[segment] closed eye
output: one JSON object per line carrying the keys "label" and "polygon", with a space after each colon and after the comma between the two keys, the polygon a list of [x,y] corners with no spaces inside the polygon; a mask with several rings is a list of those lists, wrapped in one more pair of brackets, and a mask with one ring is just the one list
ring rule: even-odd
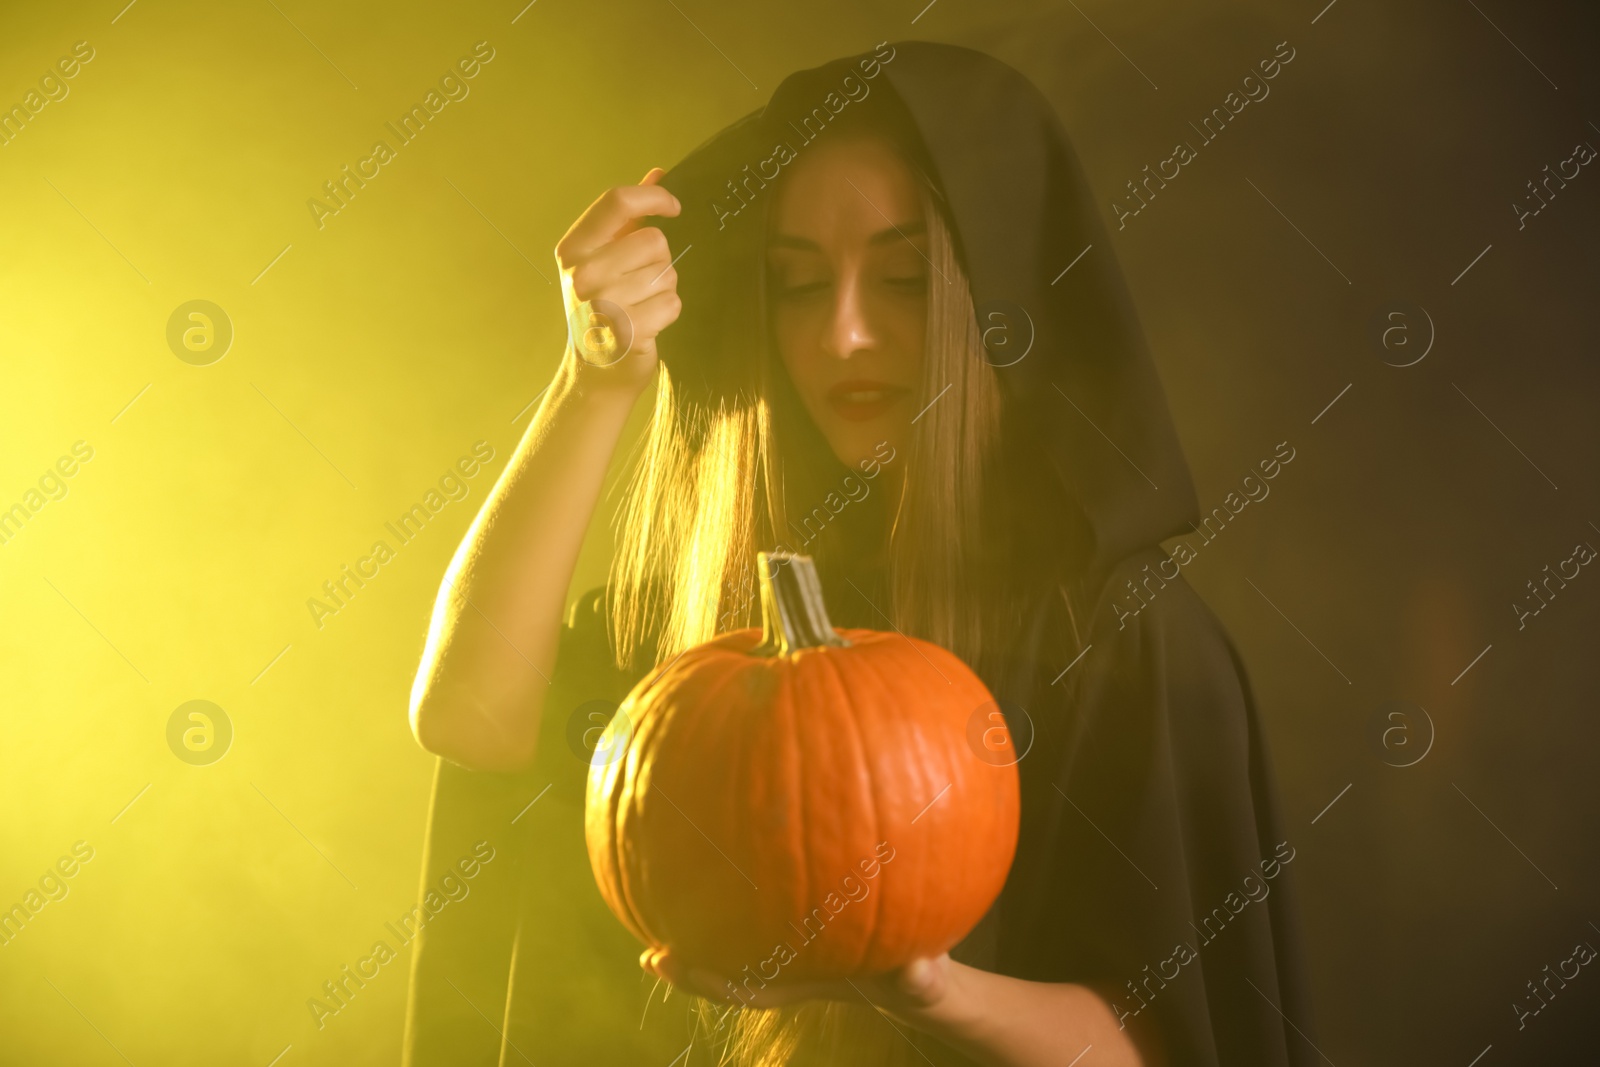
{"label": "closed eye", "polygon": [[826,281],[816,281],[787,285],[780,283],[776,286],[776,293],[779,298],[795,298],[820,292],[826,290],[831,284]]}

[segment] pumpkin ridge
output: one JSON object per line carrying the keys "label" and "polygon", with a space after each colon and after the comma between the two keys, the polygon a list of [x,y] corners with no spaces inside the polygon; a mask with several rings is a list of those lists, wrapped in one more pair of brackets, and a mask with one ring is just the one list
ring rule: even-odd
{"label": "pumpkin ridge", "polygon": [[[914,917],[914,925],[919,929],[926,926],[929,918],[925,907],[929,889],[940,890],[939,899],[943,899],[947,885],[943,866],[931,845],[905,851],[916,861],[915,876],[902,879],[915,887],[915,896],[904,911]],[[936,774],[941,771],[948,773],[949,769],[940,745],[938,768],[930,767],[928,733],[938,735],[943,729],[942,723],[934,722],[930,731],[924,732],[922,721],[917,719],[918,757],[911,765],[927,800],[923,804],[932,805],[942,786],[928,779],[930,771]],[[914,670],[926,665],[921,640],[905,635],[917,659],[906,661]],[[908,821],[904,828],[910,830],[912,824]],[[922,833],[926,836],[928,832],[926,826]],[[936,821],[926,825],[937,826]],[[950,784],[955,785],[953,775]]]}
{"label": "pumpkin ridge", "polygon": [[[860,954],[852,961],[852,970],[860,970],[865,961],[871,957],[880,940],[879,921],[881,917],[881,891],[878,900],[873,905],[867,927],[868,936],[861,940]],[[868,776],[869,803],[874,831],[870,836],[877,839],[882,830],[882,804],[878,791],[880,786],[879,775],[874,772]],[[866,755],[869,751],[854,701],[848,701],[852,728],[856,738],[858,757],[863,765],[867,763]],[[878,683],[880,695],[888,690],[868,657],[856,657],[855,668]],[[848,697],[851,692],[840,672],[838,663],[830,658],[829,666],[840,689]],[[854,868],[847,868],[849,873],[854,874]]]}
{"label": "pumpkin ridge", "polygon": [[[833,692],[833,665],[829,656],[817,656],[817,669],[805,669],[805,675],[809,685],[820,692],[820,699],[813,695],[814,706],[837,708],[839,696]],[[806,851],[807,863],[819,863],[819,869],[808,873],[808,881],[816,886],[820,897],[813,903],[809,895],[799,898],[800,905],[821,908],[829,921],[815,939],[820,940],[831,930],[832,915],[824,902],[826,895],[826,875],[820,869],[820,864],[827,861],[819,860],[817,853],[822,842],[809,842]],[[834,772],[840,763],[833,742],[834,732],[825,728],[812,730],[812,746],[817,745],[817,736],[826,737],[830,740],[823,750],[824,767],[814,768],[813,774]],[[833,799],[836,805],[843,804],[843,798],[836,795]]]}
{"label": "pumpkin ridge", "polygon": [[[624,864],[619,860],[616,867],[619,892],[623,897],[629,910],[641,927],[651,935],[652,947],[666,944],[666,939],[661,935],[660,924],[647,921],[642,909],[636,902],[637,890],[645,881],[643,874],[633,865]],[[717,684],[698,698],[704,705],[711,706],[711,700],[738,675],[731,675],[718,679]],[[651,731],[652,737],[663,730],[665,716],[658,714],[647,715],[656,724]],[[653,853],[646,855],[644,849],[634,849],[635,864],[652,861],[656,858]],[[618,822],[613,821],[613,840],[617,843],[614,847],[619,849],[623,830]],[[681,701],[669,706],[674,718],[680,717],[683,710]],[[617,810],[622,811],[620,794],[612,800]],[[691,716],[684,721],[692,723],[703,716]],[[690,733],[685,741],[695,741],[695,733]],[[679,811],[683,818],[688,821],[688,813]],[[656,711],[660,705],[652,705],[650,711]],[[654,762],[654,752],[652,747],[650,762]]]}
{"label": "pumpkin ridge", "polygon": [[[751,740],[760,734],[757,725],[750,722],[748,701],[740,700],[740,710],[744,713],[739,719],[723,711],[709,721],[703,716],[698,736],[692,735],[688,740],[698,740],[700,745],[684,751],[701,752],[727,739],[730,729],[733,735],[732,742],[724,746],[724,757],[737,772],[730,784],[735,792],[718,795],[716,808],[733,812],[733,822],[719,825],[724,839],[714,845],[720,853],[726,846],[727,854],[720,859],[733,865],[741,878],[731,883],[738,893],[746,883],[758,885],[752,892],[760,894],[759,883],[754,883],[751,874],[763,874],[759,871],[747,872],[755,852],[750,849],[750,805],[736,803],[734,798],[747,795],[743,788],[748,782],[749,763],[746,758]],[[731,690],[745,677],[739,667],[743,660],[738,653],[728,653],[729,673],[722,683],[702,698],[706,707],[718,707],[714,699],[726,690]],[[756,903],[745,909],[729,908],[726,913],[760,916],[760,904],[758,896]]]}
{"label": "pumpkin ridge", "polygon": [[[758,748],[766,733],[770,730],[771,708],[753,709],[748,697],[740,702],[743,721],[724,714],[717,724],[726,729],[730,722],[734,724],[737,747],[730,748],[726,756],[735,772],[719,802],[735,812],[739,824],[733,829],[736,848],[745,864],[752,867],[754,877],[770,887],[773,881],[772,872],[754,863],[763,857],[759,848],[745,850],[739,846],[751,846],[760,830],[756,825],[753,806],[749,803],[752,777],[759,768],[757,762],[747,758],[753,746]],[[750,668],[746,657],[735,650],[738,660],[730,669],[727,683],[730,687],[747,679]],[[755,901],[746,913],[758,926],[764,916],[763,903],[759,895],[763,890],[757,888]],[[767,722],[755,724],[749,723],[750,713],[759,709],[767,718]],[[737,802],[742,796],[744,803]]]}
{"label": "pumpkin ridge", "polygon": [[[993,842],[1010,842],[1010,848],[1001,847],[992,870],[987,865],[974,865],[967,869],[965,882],[969,892],[981,888],[993,908],[1010,876],[1010,870],[1016,854],[1015,844],[1020,820],[1020,794],[1016,772],[1005,774],[1002,768],[993,766],[979,758],[966,762],[965,769],[968,779],[981,794],[985,809],[987,827],[986,840]],[[992,702],[999,708],[998,700],[985,684],[981,693],[974,694],[986,704]],[[1015,739],[1007,724],[1007,735],[1015,751]],[[983,920],[983,913],[973,917],[974,926]],[[941,649],[945,654],[953,657],[949,650]],[[957,752],[958,758],[965,758],[964,754]]]}
{"label": "pumpkin ridge", "polygon": [[[804,910],[801,923],[819,908],[827,918],[827,923],[815,936],[808,939],[806,944],[822,939],[831,927],[832,915],[825,903],[826,872],[811,865],[819,863],[818,850],[821,843],[809,834],[802,834],[801,841],[803,861],[802,868],[805,872],[805,892],[795,900]],[[823,671],[800,667],[802,663],[812,659],[831,670],[831,656],[808,652],[804,661],[797,657],[791,659],[791,669],[796,679],[804,677],[811,688],[826,691],[828,687],[827,676]],[[814,765],[816,761],[815,751],[809,753],[796,746],[801,760],[802,783],[808,778],[817,779],[822,768],[812,767],[810,775],[806,775],[806,760],[809,755]],[[822,748],[825,769],[831,772],[838,764],[831,744]],[[785,687],[791,706],[800,704],[799,686],[793,683]],[[814,796],[817,790],[802,787],[799,792],[803,804],[810,799],[820,799],[825,807],[828,798]],[[828,731],[812,729],[808,735],[815,750],[818,736],[827,736]],[[793,718],[797,740],[806,728],[800,726],[798,709]],[[816,966],[815,958],[807,961],[806,971]],[[820,895],[813,901],[810,894],[814,887]]]}
{"label": "pumpkin ridge", "polygon": [[[599,772],[600,783],[595,783],[595,771],[591,757],[589,789],[599,792],[604,808],[596,814],[596,824],[604,828],[602,841],[603,849],[601,860],[606,866],[604,878],[595,859],[594,850],[590,850],[591,871],[595,876],[602,895],[622,920],[639,939],[648,943],[650,939],[631,903],[622,896],[620,838],[616,821],[617,816],[616,787],[605,788],[605,779],[612,772],[609,765]],[[630,736],[629,751],[622,755],[622,766],[617,768],[613,780],[626,777],[626,765],[637,737]],[[586,802],[586,839],[591,808]]]}
{"label": "pumpkin ridge", "polygon": [[[729,861],[735,853],[744,866],[737,868],[743,879],[733,883],[736,887],[748,881],[756,885],[754,902],[747,909],[725,908],[723,915],[743,916],[741,920],[733,924],[737,929],[747,929],[753,919],[757,926],[764,914],[760,885],[772,886],[772,872],[753,863],[762,859],[761,851],[755,844],[759,829],[755,824],[753,807],[749,801],[752,776],[759,765],[748,757],[754,748],[758,748],[770,725],[770,707],[752,707],[748,697],[741,697],[737,714],[720,713],[711,724],[709,733],[704,728],[698,736],[703,745],[708,736],[713,743],[731,731],[734,736],[723,757],[734,772],[725,778],[723,791],[714,797],[718,810],[732,811],[734,823],[721,827],[728,832]],[[748,678],[749,658],[737,649],[728,649],[726,660],[728,674],[722,685],[702,698],[707,706],[716,706],[710,698],[726,689],[735,689]],[[752,712],[765,717],[766,722],[752,722]],[[743,946],[743,952],[757,951],[754,946]],[[715,954],[726,957],[727,951],[722,947]]]}
{"label": "pumpkin ridge", "polygon": [[630,737],[629,750],[622,756],[624,764],[604,797],[606,805],[606,847],[611,857],[608,897],[613,897],[626,912],[632,925],[643,935],[641,939],[654,947],[658,940],[654,932],[650,930],[628,890],[628,880],[622,849],[623,833],[622,822],[623,816],[621,798],[627,793],[630,770],[629,765],[643,746],[644,740],[634,723],[630,723]]}
{"label": "pumpkin ridge", "polygon": [[[981,805],[983,824],[993,831],[995,814],[988,791],[979,788],[972,766],[964,764],[955,736],[946,729],[947,702],[941,698],[931,717],[924,718],[927,733],[921,736],[934,746],[921,748],[922,758],[915,762],[919,770],[948,778],[942,786],[935,778],[924,783],[930,798],[923,811],[930,820],[926,827],[937,827],[947,822],[937,808],[958,805]],[[930,847],[916,852],[921,864],[914,882],[920,891],[916,904],[920,910],[930,887],[937,885],[943,890],[934,897],[935,913],[917,912],[923,925],[949,926],[958,913],[955,902],[971,895],[972,886],[980,874],[980,866],[973,863],[972,834],[966,834],[949,843],[961,850],[963,860],[950,866],[942,862],[943,852]],[[908,637],[919,656],[912,666],[928,666],[944,677],[956,700],[976,676],[960,657],[935,643]],[[944,789],[950,789],[950,797],[938,799]],[[921,946],[918,951],[950,946]]]}
{"label": "pumpkin ridge", "polygon": [[[797,844],[801,861],[795,864],[800,883],[799,891],[792,896],[790,906],[796,901],[803,905],[809,895],[810,874],[805,857],[810,854],[806,834],[807,821],[804,806],[808,790],[796,787],[786,799],[792,800],[796,816],[792,840]],[[790,782],[800,783],[804,781],[803,757],[800,751],[798,735],[798,719],[791,684],[780,684],[776,689],[786,713],[785,718],[786,729],[785,748],[792,762]],[[800,949],[810,942],[801,942]]]}

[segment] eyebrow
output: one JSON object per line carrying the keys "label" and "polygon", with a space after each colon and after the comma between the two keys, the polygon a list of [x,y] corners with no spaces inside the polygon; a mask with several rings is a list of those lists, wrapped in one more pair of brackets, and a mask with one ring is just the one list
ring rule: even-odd
{"label": "eyebrow", "polygon": [[[871,235],[866,242],[870,246],[879,246],[892,243],[896,238],[926,234],[925,222],[915,221],[883,229]],[[813,241],[789,234],[775,234],[769,240],[769,246],[809,251],[821,251],[820,245]]]}

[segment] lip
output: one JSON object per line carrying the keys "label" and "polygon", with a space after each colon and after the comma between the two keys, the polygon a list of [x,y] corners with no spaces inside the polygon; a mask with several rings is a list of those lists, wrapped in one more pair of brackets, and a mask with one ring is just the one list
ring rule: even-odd
{"label": "lip", "polygon": [[[835,384],[825,394],[826,400],[839,416],[848,421],[863,421],[878,417],[895,404],[910,394],[911,390],[885,381],[862,378],[846,380]],[[847,399],[848,393],[880,391],[883,395],[875,399],[866,401],[854,401]]]}

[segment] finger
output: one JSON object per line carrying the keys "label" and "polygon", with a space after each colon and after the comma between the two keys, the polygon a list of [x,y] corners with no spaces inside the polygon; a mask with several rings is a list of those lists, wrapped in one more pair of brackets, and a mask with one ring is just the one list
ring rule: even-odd
{"label": "finger", "polygon": [[682,307],[681,300],[674,291],[663,291],[631,307],[626,313],[633,328],[632,342],[634,349],[647,342],[653,342],[658,335],[678,319]]}
{"label": "finger", "polygon": [[[656,187],[666,173],[665,169],[660,167],[653,167],[638,184],[641,187]],[[642,218],[636,217],[628,220],[617,230],[617,236],[627,235],[638,230],[642,225]],[[678,203],[674,197],[674,204]]]}
{"label": "finger", "polygon": [[731,1002],[735,999],[728,989],[728,981],[713,973],[695,968],[686,968],[675,984],[687,989],[704,998],[726,1003]]}
{"label": "finger", "polygon": [[666,945],[646,950],[652,972],[676,985],[688,987],[690,976],[680,959]]}
{"label": "finger", "polygon": [[[603,251],[563,273],[563,286],[576,300],[596,302],[604,301],[627,307],[640,303],[661,293],[675,291],[679,276],[670,259],[652,256],[632,269],[618,269],[628,262]],[[640,250],[636,248],[630,258],[636,258]]]}
{"label": "finger", "polygon": [[657,184],[615,187],[602,194],[573,225],[558,245],[558,254],[567,258],[581,259],[620,234],[629,222],[651,215],[673,217],[679,214],[681,206],[675,196]]}
{"label": "finger", "polygon": [[671,262],[671,250],[666,237],[658,227],[644,227],[617,238],[601,246],[579,263],[574,270],[574,282],[579,288],[602,289],[608,280],[619,278],[631,272],[653,266],[650,277],[657,274]]}
{"label": "finger", "polygon": [[677,274],[672,268],[652,264],[617,279],[604,287],[589,299],[606,299],[625,307],[631,308],[659,295],[676,291]]}
{"label": "finger", "polygon": [[668,953],[656,957],[660,977],[665,978],[671,985],[707,999],[731,1004],[734,999],[728,991],[727,983],[712,973],[688,967],[674,961]]}

